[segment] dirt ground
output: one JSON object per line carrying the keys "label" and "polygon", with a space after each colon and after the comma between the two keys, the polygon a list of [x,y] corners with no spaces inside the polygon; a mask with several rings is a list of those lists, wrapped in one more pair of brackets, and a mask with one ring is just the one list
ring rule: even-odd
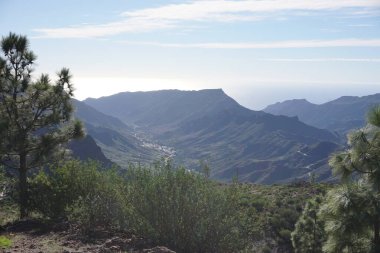
{"label": "dirt ground", "polygon": [[23,252],[34,253],[72,253],[89,252],[97,253],[120,252],[163,253],[176,253],[167,248],[153,245],[150,240],[136,237],[132,235],[117,233],[108,233],[103,231],[99,231],[90,238],[81,236],[66,224],[52,225],[46,225],[37,221],[24,221],[8,225],[2,228],[0,235],[6,237],[12,241],[12,246],[7,249],[0,249],[0,252],[7,253],[19,253]]}

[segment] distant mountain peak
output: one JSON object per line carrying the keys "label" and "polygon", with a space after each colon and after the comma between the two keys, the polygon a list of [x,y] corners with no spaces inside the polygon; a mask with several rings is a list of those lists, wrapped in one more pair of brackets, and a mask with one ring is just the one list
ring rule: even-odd
{"label": "distant mountain peak", "polygon": [[309,104],[313,105],[314,104],[310,102],[306,99],[302,98],[303,99],[296,99],[286,100],[282,102],[281,102],[274,103],[278,105],[279,104]]}
{"label": "distant mountain peak", "polygon": [[365,116],[369,109],[374,106],[380,104],[380,93],[363,96],[343,96],[331,101],[321,104],[312,104],[303,99],[288,100],[280,103],[273,104],[265,108],[264,111],[275,115],[298,116],[300,120],[308,124],[319,128],[328,129],[332,131],[337,132],[345,136],[348,131],[362,127],[365,125]]}
{"label": "distant mountain peak", "polygon": [[305,99],[293,99],[291,100],[286,100],[282,102],[278,102],[274,104],[267,106],[263,111],[271,114],[278,115],[283,115],[293,117],[299,116],[299,110],[310,110],[318,105],[312,103]]}
{"label": "distant mountain peak", "polygon": [[313,104],[306,99],[302,98],[303,99],[294,99],[289,101],[304,103]]}

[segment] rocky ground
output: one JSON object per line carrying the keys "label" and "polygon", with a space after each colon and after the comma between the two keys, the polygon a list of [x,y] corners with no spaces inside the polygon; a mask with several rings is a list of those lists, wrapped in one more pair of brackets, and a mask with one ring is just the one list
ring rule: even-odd
{"label": "rocky ground", "polygon": [[38,221],[26,221],[18,222],[4,226],[0,232],[0,236],[4,236],[12,241],[12,246],[7,249],[0,249],[0,252],[7,253],[23,252],[36,253],[78,253],[82,252],[105,253],[121,252],[146,253],[176,253],[165,247],[152,245],[152,241],[123,233],[99,231],[95,233],[91,238],[82,236],[73,229],[64,223],[51,225],[47,225]]}

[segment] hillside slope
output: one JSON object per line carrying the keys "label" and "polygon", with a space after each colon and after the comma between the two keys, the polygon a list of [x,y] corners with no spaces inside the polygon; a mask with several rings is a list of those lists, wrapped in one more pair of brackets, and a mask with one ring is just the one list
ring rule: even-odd
{"label": "hillside slope", "polygon": [[311,156],[299,153],[305,149],[310,150],[321,142],[330,142],[337,150],[339,146],[333,143],[338,140],[335,135],[327,131],[308,126],[297,119],[283,116],[276,116],[263,112],[250,110],[241,106],[221,90],[212,90],[190,91],[167,90],[150,92],[127,92],[97,99],[88,99],[83,102],[102,112],[119,118],[125,123],[131,124],[156,140],[162,145],[174,147],[176,151],[175,160],[192,168],[199,169],[201,160],[207,162],[212,169],[212,176],[218,179],[229,180],[238,173],[240,180],[264,183],[284,182],[291,181],[298,177],[303,177],[313,170],[319,170],[310,165],[323,161],[324,166],[328,155],[318,156]]}
{"label": "hillside slope", "polygon": [[360,128],[365,125],[365,116],[369,109],[380,103],[380,94],[371,95],[362,97],[350,96],[345,96],[329,102],[319,105],[311,103],[303,99],[290,100],[268,106],[263,111],[276,115],[296,116],[305,123],[319,128],[328,129],[332,131],[336,131],[343,135],[345,135],[349,130]]}
{"label": "hillside slope", "polygon": [[90,160],[94,160],[99,162],[104,166],[108,168],[112,166],[113,164],[104,154],[101,149],[90,135],[86,135],[83,139],[77,140],[73,140],[69,142],[68,147],[72,152],[72,154],[73,158],[78,159],[84,161]]}
{"label": "hillside slope", "polygon": [[95,141],[107,158],[113,162],[123,167],[127,167],[129,163],[146,163],[148,164],[161,157],[168,155],[158,147],[150,144],[142,134],[137,132],[131,127],[127,125],[117,118],[100,112],[82,102],[73,99],[73,101],[75,108],[75,117],[81,120],[85,126],[87,134],[91,136]]}

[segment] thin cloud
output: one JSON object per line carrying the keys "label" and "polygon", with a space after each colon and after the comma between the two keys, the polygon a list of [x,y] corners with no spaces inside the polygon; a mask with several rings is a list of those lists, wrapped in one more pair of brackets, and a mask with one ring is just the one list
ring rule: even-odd
{"label": "thin cloud", "polygon": [[366,27],[373,27],[376,25],[372,24],[351,24],[347,26],[352,27],[357,27],[361,28]]}
{"label": "thin cloud", "polygon": [[266,13],[284,11],[320,11],[337,10],[345,8],[376,8],[380,7],[380,2],[377,0],[341,0],[337,1],[325,0],[315,0],[311,1],[299,0],[257,0],[235,1],[214,0],[212,1],[194,1],[190,3],[178,4],[172,4],[155,8],[149,8],[135,11],[125,12],[122,14],[126,17],[131,18],[155,19],[176,20],[204,20],[223,21],[224,15],[235,16],[236,20],[244,16],[244,14]]}
{"label": "thin cloud", "polygon": [[380,47],[380,39],[342,39],[338,40],[308,40],[286,41],[267,42],[259,43],[226,43],[222,42],[206,43],[170,43],[148,42],[121,41],[122,43],[134,45],[140,45],[153,46],[173,48],[188,48],[211,49],[272,49],[295,48],[316,48],[339,47]]}
{"label": "thin cloud", "polygon": [[265,59],[259,59],[259,61],[279,62],[365,62],[376,63],[380,63],[380,58],[269,58]]}
{"label": "thin cloud", "polygon": [[152,31],[156,30],[172,28],[174,27],[174,25],[164,21],[156,22],[149,22],[145,20],[133,19],[119,22],[115,22],[99,25],[88,25],[76,26],[61,28],[53,28],[35,29],[33,30],[41,35],[34,36],[34,38],[85,38],[100,37],[114,35],[124,33],[131,33]]}
{"label": "thin cloud", "polygon": [[108,36],[124,33],[154,31],[156,30],[169,29],[182,26],[187,22],[239,22],[259,20],[271,17],[279,18],[277,14],[289,14],[311,12],[316,11],[349,10],[366,11],[380,8],[380,1],[376,0],[341,0],[337,1],[327,0],[314,0],[310,1],[300,0],[247,0],[243,1],[221,0],[203,0],[179,4],[171,4],[153,8],[147,8],[138,10],[123,12],[120,21],[94,25],[83,25],[55,28],[40,28],[33,30],[39,33],[38,37],[59,38],[82,38]]}

